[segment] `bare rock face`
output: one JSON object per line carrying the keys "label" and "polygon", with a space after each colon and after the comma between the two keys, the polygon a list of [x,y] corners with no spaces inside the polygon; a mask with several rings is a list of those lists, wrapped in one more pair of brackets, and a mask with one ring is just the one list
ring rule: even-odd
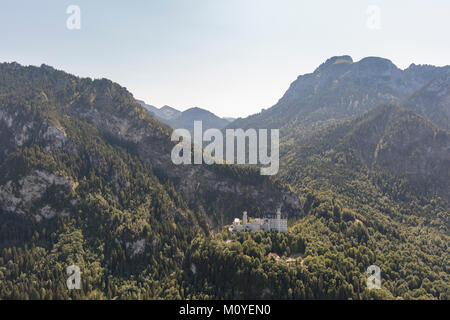
{"label": "bare rock face", "polygon": [[132,257],[142,254],[145,250],[146,246],[146,242],[145,239],[139,239],[132,243],[128,242],[125,245],[128,250],[129,248],[130,256]]}
{"label": "bare rock face", "polygon": [[13,110],[4,108],[6,109],[0,109],[0,136],[2,143],[2,151],[0,154],[0,159],[4,158],[12,152],[15,148],[20,147],[24,145],[31,139],[36,123],[24,121],[23,117],[23,113],[19,110]]}
{"label": "bare rock face", "polygon": [[[75,188],[75,184],[67,178],[62,176],[58,176],[52,173],[36,170],[31,174],[26,176],[15,182],[11,180],[0,186],[0,208],[4,211],[23,215],[34,216],[37,221],[39,221],[43,218],[49,219],[56,216],[57,212],[48,205],[44,204],[36,206],[36,203],[39,202],[49,186],[56,186],[60,193],[63,194]],[[59,212],[62,214],[67,214],[67,212]]]}
{"label": "bare rock face", "polygon": [[6,157],[17,148],[24,147],[37,140],[49,151],[57,149],[75,150],[75,146],[71,144],[62,126],[56,123],[43,118],[30,116],[25,109],[15,108],[0,109],[0,136],[2,140],[2,152],[0,152],[0,160]]}
{"label": "bare rock face", "polygon": [[66,144],[68,141],[68,139],[64,129],[60,126],[53,125],[49,123],[46,126],[46,130],[43,134],[42,137],[47,144],[46,148],[49,150],[56,148],[62,149]]}

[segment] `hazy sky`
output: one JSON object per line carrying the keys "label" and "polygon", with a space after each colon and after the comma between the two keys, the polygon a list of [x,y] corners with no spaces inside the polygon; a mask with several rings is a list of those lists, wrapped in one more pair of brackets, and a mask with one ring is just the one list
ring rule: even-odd
{"label": "hazy sky", "polygon": [[[258,112],[275,104],[298,75],[311,72],[330,56],[347,54],[358,60],[366,56],[380,56],[388,58],[401,68],[406,68],[410,63],[442,65],[450,64],[450,0],[344,0],[315,1],[286,0],[154,0],[140,1],[60,0],[46,1],[1,0],[0,19],[0,62],[16,61],[26,65],[47,64],[77,75],[95,78],[108,78],[128,88],[134,96],[158,107],[169,105],[182,110],[196,106],[208,109],[221,116],[244,116]],[[68,5],[78,5],[81,10],[81,30],[69,30],[65,24],[70,15],[66,13]],[[377,20],[377,9],[370,9],[374,5],[381,10]]]}

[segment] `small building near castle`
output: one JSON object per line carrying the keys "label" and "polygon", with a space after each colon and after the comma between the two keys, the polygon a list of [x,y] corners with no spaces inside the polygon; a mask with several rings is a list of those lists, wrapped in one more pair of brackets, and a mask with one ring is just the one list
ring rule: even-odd
{"label": "small building near castle", "polygon": [[253,219],[252,222],[248,222],[247,212],[243,212],[242,225],[239,218],[235,218],[232,225],[229,229],[230,232],[249,231],[260,231],[258,230],[266,231],[270,231],[274,230],[280,232],[287,233],[288,230],[287,225],[287,219],[281,219],[281,211],[279,208],[277,211],[276,218],[272,219],[273,218],[265,218],[261,219],[257,218]]}

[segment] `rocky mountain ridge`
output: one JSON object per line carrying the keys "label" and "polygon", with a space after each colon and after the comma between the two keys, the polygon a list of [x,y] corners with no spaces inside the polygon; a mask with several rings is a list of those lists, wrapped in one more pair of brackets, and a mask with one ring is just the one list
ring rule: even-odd
{"label": "rocky mountain ridge", "polygon": [[[272,107],[263,112],[244,119],[238,119],[227,127],[234,128],[280,128],[283,136],[292,136],[292,128],[310,128],[312,124],[332,120],[348,119],[361,114],[380,104],[387,103],[399,104],[415,92],[425,86],[431,81],[450,73],[450,66],[442,67],[436,67],[428,65],[412,65],[404,70],[399,69],[390,60],[376,57],[368,57],[356,62],[349,56],[337,56],[329,59],[321,65],[312,73],[299,76],[292,84],[280,100]],[[424,115],[429,116],[424,106]]]}

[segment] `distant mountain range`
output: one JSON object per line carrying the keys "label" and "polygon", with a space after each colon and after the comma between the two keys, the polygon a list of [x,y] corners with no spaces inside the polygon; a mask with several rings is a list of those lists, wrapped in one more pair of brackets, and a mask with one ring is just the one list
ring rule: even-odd
{"label": "distant mountain range", "polygon": [[188,129],[192,133],[193,131],[194,121],[202,121],[203,131],[211,128],[222,129],[235,119],[232,118],[221,118],[209,111],[196,107],[188,109],[184,111],[180,111],[169,106],[164,106],[158,109],[159,108],[147,104],[141,100],[135,100],[140,104],[156,118],[162,122],[165,123],[173,128],[181,128]]}

